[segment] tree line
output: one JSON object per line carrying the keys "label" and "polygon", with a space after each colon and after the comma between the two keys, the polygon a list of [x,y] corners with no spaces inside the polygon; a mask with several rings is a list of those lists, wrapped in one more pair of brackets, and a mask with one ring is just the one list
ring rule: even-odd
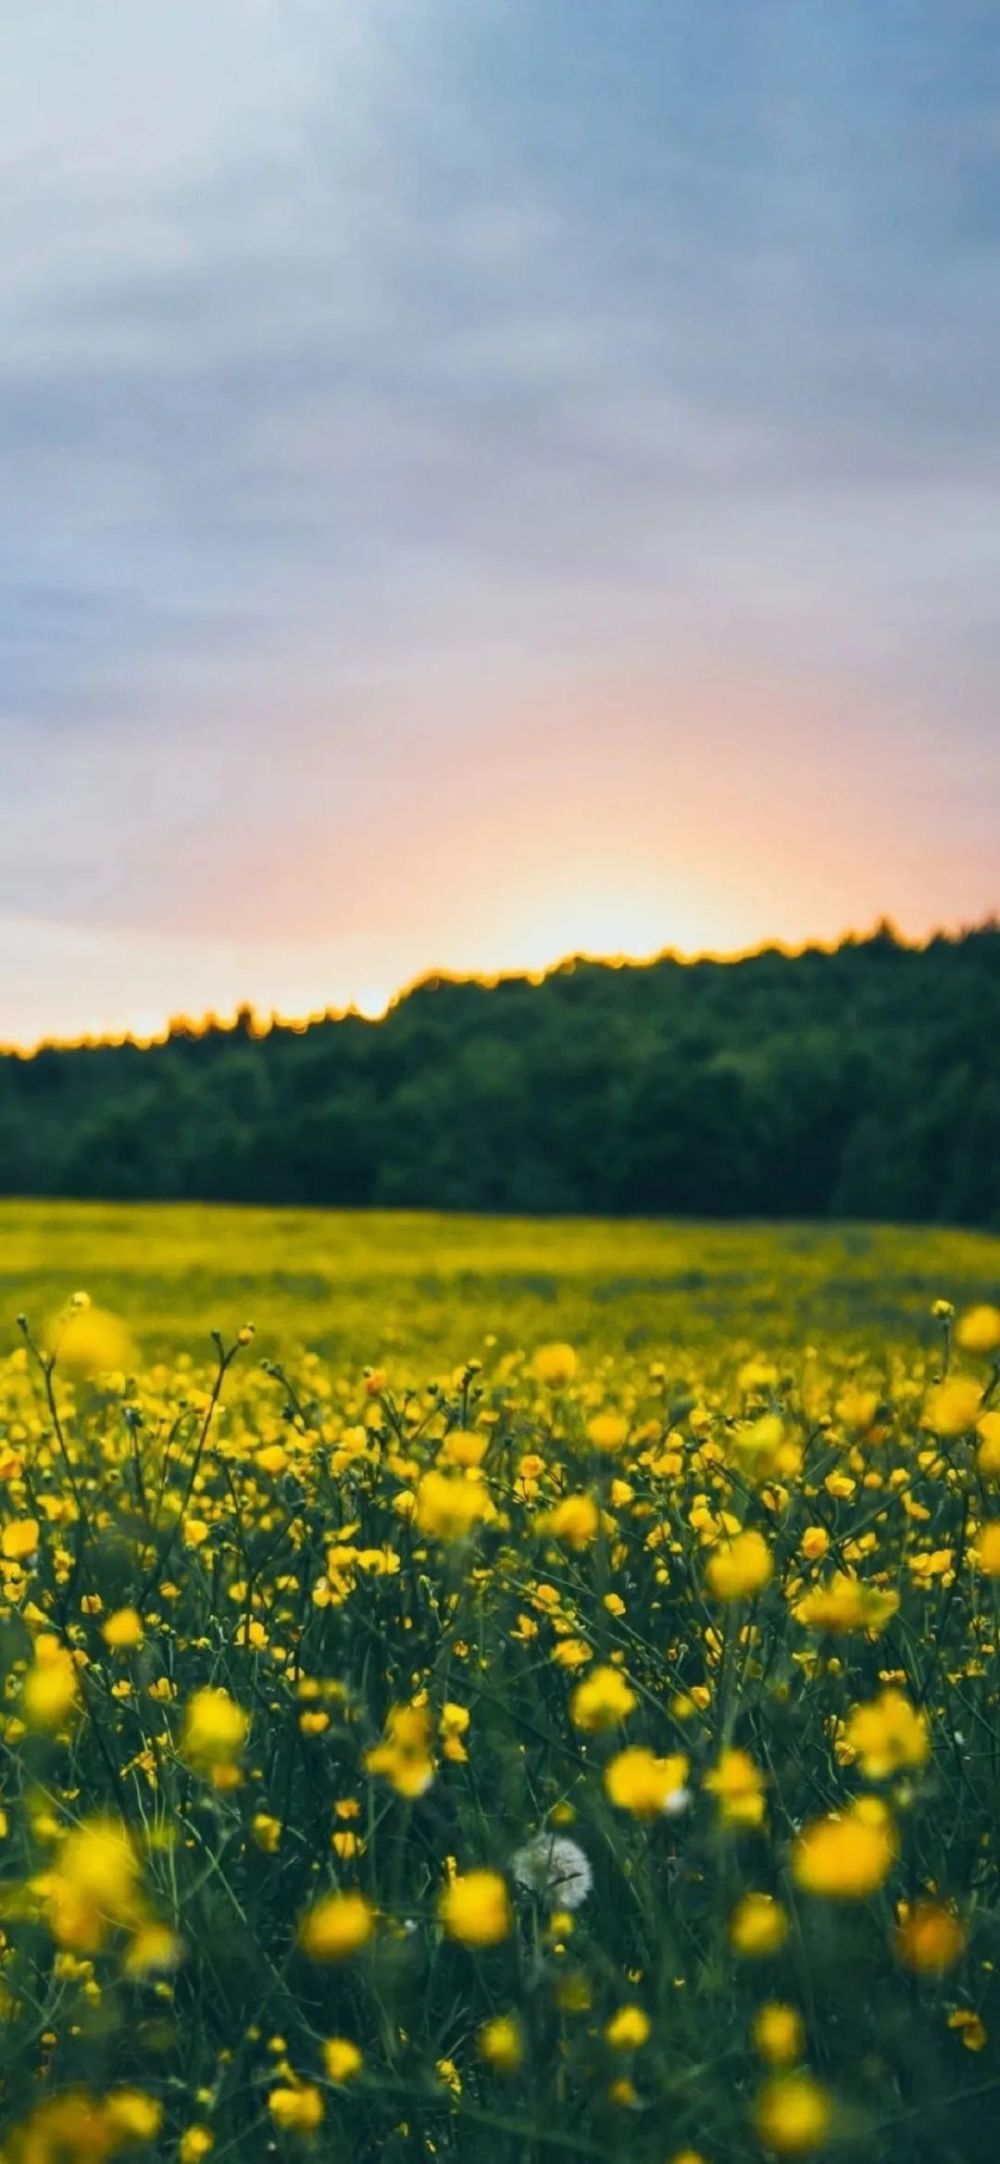
{"label": "tree line", "polygon": [[9,1195],[424,1207],[501,1212],[853,1217],[1000,1226],[1000,927],[994,924],[913,948],[884,926],[871,936],[791,956],[769,949],[739,961],[619,965],[576,959],[537,982],[515,976],[492,985],[431,977],[398,1001],[382,1021],[333,1014],[306,1027],[262,1025],[245,1009],[232,1026],[176,1024],[162,1045],[102,1044],[0,1055],[0,1189]]}

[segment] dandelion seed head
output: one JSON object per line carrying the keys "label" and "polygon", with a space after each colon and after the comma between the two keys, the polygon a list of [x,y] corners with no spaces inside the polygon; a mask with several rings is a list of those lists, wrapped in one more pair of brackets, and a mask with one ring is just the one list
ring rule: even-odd
{"label": "dandelion seed head", "polygon": [[580,1907],[592,1890],[593,1874],[589,1860],[578,1844],[565,1836],[542,1832],[515,1853],[511,1861],[511,1872],[516,1884],[524,1890],[549,1901],[557,1902],[560,1907],[571,1912]]}

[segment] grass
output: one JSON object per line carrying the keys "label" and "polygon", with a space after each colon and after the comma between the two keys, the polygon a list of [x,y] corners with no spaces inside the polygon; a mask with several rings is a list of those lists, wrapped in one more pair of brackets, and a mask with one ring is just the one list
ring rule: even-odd
{"label": "grass", "polygon": [[412,1216],[5,1204],[0,1211],[7,1327],[0,1364],[0,2152],[1,2164],[174,2164],[443,2159],[452,2164],[762,2164],[769,2157],[843,2157],[846,2164],[992,2164],[1000,2105],[1000,1413],[996,1409],[1000,1242],[915,1229],[525,1223]]}
{"label": "grass", "polygon": [[152,1354],[195,1348],[212,1325],[233,1331],[249,1316],[258,1324],[260,1350],[277,1357],[301,1346],[339,1360],[399,1360],[416,1371],[480,1354],[490,1334],[504,1347],[560,1335],[607,1353],[699,1343],[721,1331],[740,1342],[792,1348],[814,1333],[847,1344],[907,1332],[928,1340],[930,1304],[943,1286],[960,1305],[989,1296],[1000,1276],[1000,1241],[979,1233],[854,1225],[837,1227],[495,1219],[418,1213],[267,1210],[185,1205],[128,1206],[0,1202],[0,1297],[9,1333],[18,1309],[46,1317],[80,1287],[129,1320],[140,1348]]}

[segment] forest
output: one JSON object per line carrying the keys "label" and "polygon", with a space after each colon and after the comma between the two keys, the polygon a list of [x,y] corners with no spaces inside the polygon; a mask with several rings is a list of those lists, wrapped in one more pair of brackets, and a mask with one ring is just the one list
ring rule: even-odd
{"label": "forest", "polygon": [[736,961],[568,962],[539,982],[516,976],[491,984],[431,977],[400,998],[382,1021],[332,1014],[307,1026],[262,1022],[245,1009],[232,1025],[175,1023],[164,1042],[90,1044],[0,1055],[0,1190],[12,1196],[397,1206],[514,1213],[856,1218],[1000,1227],[1000,927],[995,924],[909,946],[887,926],[832,950],[764,951]]}

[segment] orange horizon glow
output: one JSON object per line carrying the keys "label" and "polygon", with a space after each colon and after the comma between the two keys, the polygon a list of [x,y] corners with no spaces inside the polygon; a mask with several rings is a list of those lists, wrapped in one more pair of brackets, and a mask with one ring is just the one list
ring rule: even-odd
{"label": "orange horizon glow", "polygon": [[864,757],[835,723],[840,697],[704,671],[666,693],[645,664],[626,675],[524,693],[468,692],[475,727],[450,714],[432,743],[425,734],[427,693],[414,708],[413,730],[388,764],[375,751],[399,719],[394,693],[364,731],[339,736],[325,700],[301,711],[302,759],[286,770],[263,723],[231,787],[225,819],[156,824],[168,792],[179,788],[177,743],[165,735],[146,787],[151,816],[132,832],[130,856],[107,852],[96,876],[87,822],[80,854],[63,859],[64,896],[7,913],[0,942],[0,1041],[14,1048],[163,1037],[173,1016],[233,1015],[239,1007],[292,1020],[353,1010],[374,1018],[428,974],[487,981],[513,974],[543,975],[573,954],[646,961],[660,954],[728,959],[770,947],[834,946],[848,928],[890,918],[910,940],[985,920],[997,901],[992,795],[984,785],[964,813],[948,792],[968,780],[960,766],[909,779],[903,801],[893,744],[866,738]]}
{"label": "orange horizon glow", "polygon": [[[490,7],[201,10],[193,72],[179,4],[89,11],[83,40],[51,37],[45,9],[19,8],[0,94],[20,240],[5,285],[13,418],[0,707],[0,1043],[156,1042],[178,1014],[383,1015],[404,989],[435,973],[480,980],[546,973],[564,957],[728,957],[838,937],[885,915],[916,940],[999,906],[996,804],[1000,790],[994,655],[997,519],[988,452],[999,319],[992,234],[974,189],[955,188],[955,143],[979,142],[980,41],[928,32],[887,65],[879,10],[848,10],[832,55],[811,35],[720,35],[712,9],[547,10],[545,31]],[[574,17],[571,63],[549,13]]]}
{"label": "orange horizon glow", "polygon": [[28,1043],[0,1040],[0,1055],[31,1059],[44,1050],[67,1051],[131,1045],[142,1050],[165,1044],[173,1034],[203,1035],[212,1030],[234,1030],[241,1014],[250,1013],[253,1036],[264,1037],[279,1027],[303,1033],[319,1023],[355,1017],[376,1024],[419,989],[431,982],[492,988],[503,982],[522,980],[536,986],[578,964],[590,964],[612,969],[645,969],[667,960],[689,968],[705,962],[734,965],[768,952],[791,959],[810,951],[831,954],[849,941],[862,943],[886,928],[900,945],[916,952],[939,938],[955,940],[972,931],[990,928],[997,920],[988,916],[981,924],[933,928],[922,936],[906,936],[890,917],[882,917],[865,930],[848,927],[831,939],[818,937],[792,941],[777,937],[761,939],[741,948],[698,948],[687,950],[671,945],[655,947],[644,952],[596,950],[577,945],[537,963],[527,958],[499,969],[464,970],[443,966],[429,966],[388,993],[375,986],[360,987],[353,997],[302,1010],[267,1007],[248,998],[223,1009],[207,1008],[198,1016],[184,1010],[157,1015],[147,1012],[73,1035],[45,1034]]}

